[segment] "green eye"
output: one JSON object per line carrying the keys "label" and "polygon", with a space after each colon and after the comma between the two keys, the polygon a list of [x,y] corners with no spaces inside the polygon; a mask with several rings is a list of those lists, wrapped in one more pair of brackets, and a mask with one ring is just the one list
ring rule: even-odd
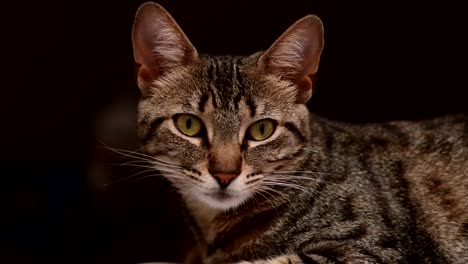
{"label": "green eye", "polygon": [[251,125],[248,130],[248,135],[249,133],[250,138],[256,141],[260,141],[266,139],[272,135],[275,129],[275,122],[269,119],[265,119],[257,122]]}
{"label": "green eye", "polygon": [[186,114],[183,114],[179,115],[175,118],[175,122],[176,126],[181,133],[188,136],[193,137],[198,135],[202,129],[202,123],[200,119],[192,115]]}

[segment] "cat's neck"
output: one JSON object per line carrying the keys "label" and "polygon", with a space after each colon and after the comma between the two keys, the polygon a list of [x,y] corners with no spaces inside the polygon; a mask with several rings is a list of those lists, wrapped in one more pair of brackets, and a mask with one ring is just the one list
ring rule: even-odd
{"label": "cat's neck", "polygon": [[185,200],[184,203],[186,208],[193,219],[193,220],[197,226],[199,232],[201,232],[200,236],[209,241],[213,240],[216,232],[214,232],[213,227],[213,222],[216,217],[220,215],[223,211],[219,209],[206,206],[206,205],[199,201],[191,199],[192,200]]}
{"label": "cat's neck", "polygon": [[188,210],[188,220],[195,235],[202,253],[207,254],[205,258],[219,250],[233,253],[237,252],[241,252],[251,247],[256,237],[277,224],[277,221],[280,217],[287,209],[286,204],[274,206],[269,201],[256,199],[246,203],[236,208],[225,211],[208,207],[199,202],[193,200],[189,201],[185,201],[185,209]]}
{"label": "cat's neck", "polygon": [[251,222],[256,222],[255,226],[260,229],[261,224],[269,223],[271,224],[274,217],[283,209],[284,205],[279,205],[273,206],[272,202],[265,199],[258,198],[250,200],[236,208],[228,210],[223,210],[206,206],[206,204],[196,200],[184,201],[184,205],[190,215],[190,217],[196,226],[196,233],[199,233],[198,236],[203,239],[203,244],[210,245],[221,236],[224,237],[228,237],[233,240],[238,239],[243,236],[242,229],[249,230],[251,228],[239,228],[239,232],[230,232],[234,229],[245,224],[247,225]]}

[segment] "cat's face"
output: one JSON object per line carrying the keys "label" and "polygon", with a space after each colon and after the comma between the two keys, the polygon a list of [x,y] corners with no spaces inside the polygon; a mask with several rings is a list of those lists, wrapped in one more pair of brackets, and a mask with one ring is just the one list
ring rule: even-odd
{"label": "cat's face", "polygon": [[309,16],[296,23],[265,53],[244,58],[200,56],[166,11],[156,4],[145,4],[138,10],[133,37],[139,84],[143,96],[139,106],[139,133],[144,143],[145,150],[153,159],[152,164],[167,177],[186,199],[199,201],[213,208],[224,209],[234,208],[255,196],[275,192],[272,186],[280,186],[282,171],[292,171],[304,157],[304,146],[309,137],[308,112],[305,105],[311,94],[311,76],[316,71],[322,45],[322,27],[318,18]]}
{"label": "cat's face", "polygon": [[262,187],[269,178],[269,174],[279,170],[291,170],[300,159],[303,147],[307,136],[308,114],[305,105],[296,103],[296,91],[291,84],[270,76],[255,76],[254,65],[236,65],[229,60],[211,58],[202,60],[195,66],[184,67],[182,72],[177,71],[168,75],[169,79],[155,82],[155,95],[141,101],[139,111],[140,130],[145,142],[146,152],[163,162],[154,162],[155,166],[167,175],[169,180],[185,195],[193,199],[200,199],[212,207],[229,208],[238,205],[249,198],[257,191],[266,190]]}

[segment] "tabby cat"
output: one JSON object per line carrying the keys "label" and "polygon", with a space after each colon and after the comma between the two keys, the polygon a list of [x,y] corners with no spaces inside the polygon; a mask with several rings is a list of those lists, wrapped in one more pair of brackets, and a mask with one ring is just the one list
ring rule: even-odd
{"label": "tabby cat", "polygon": [[186,262],[212,264],[231,263],[468,263],[468,118],[462,115],[415,122],[404,121],[359,125],[331,121],[309,112],[306,105],[313,92],[313,77],[317,71],[323,44],[323,25],[318,17],[309,15],[297,21],[266,51],[244,57],[230,56],[211,56],[199,54],[171,16],[157,3],[145,3],[138,9],[133,29],[133,43],[138,85],[142,93],[138,117],[139,136],[154,168],[163,173],[182,195],[186,216],[199,244]]}

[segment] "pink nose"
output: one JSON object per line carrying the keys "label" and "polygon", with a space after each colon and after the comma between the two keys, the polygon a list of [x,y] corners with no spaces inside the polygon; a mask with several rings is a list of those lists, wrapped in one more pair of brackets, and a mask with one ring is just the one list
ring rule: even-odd
{"label": "pink nose", "polygon": [[212,173],[212,175],[218,183],[221,188],[221,189],[225,189],[234,179],[238,177],[238,174],[231,173],[227,173],[217,172],[216,173]]}

